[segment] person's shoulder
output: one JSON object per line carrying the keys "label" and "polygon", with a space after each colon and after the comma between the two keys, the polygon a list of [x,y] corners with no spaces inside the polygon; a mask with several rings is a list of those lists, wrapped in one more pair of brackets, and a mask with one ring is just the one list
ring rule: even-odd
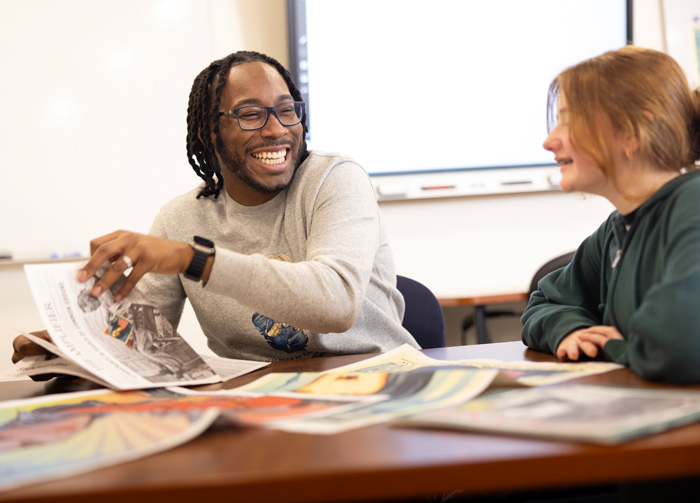
{"label": "person's shoulder", "polygon": [[700,191],[700,169],[696,169],[680,176],[685,178],[684,183],[681,184],[681,189],[694,192]]}
{"label": "person's shoulder", "polygon": [[342,192],[352,192],[357,190],[361,187],[367,187],[361,190],[372,190],[369,176],[362,166],[352,158],[342,153],[327,152],[314,150],[310,152],[308,157],[300,166],[298,171],[290,188],[290,192],[299,194],[303,197],[315,198],[321,189],[335,193]]}
{"label": "person's shoulder", "polygon": [[[205,205],[216,203],[217,199],[213,196],[207,197],[197,197],[204,187],[204,184],[200,184],[199,186],[185,193],[175,197],[163,205],[161,209],[161,214],[181,214],[181,212]],[[220,194],[218,199],[223,198],[222,194]]]}
{"label": "person's shoulder", "polygon": [[675,190],[672,191],[671,196],[674,199],[683,203],[695,206],[700,205],[700,169],[698,169],[681,175],[675,180],[676,184]]}
{"label": "person's shoulder", "polygon": [[353,158],[343,153],[333,152],[328,152],[317,150],[312,150],[302,165],[311,170],[329,170],[339,165],[346,164],[353,165],[358,168],[362,169],[361,165]]}
{"label": "person's shoulder", "polygon": [[668,223],[672,227],[679,223],[684,229],[688,224],[694,227],[700,225],[700,170],[695,170],[681,175],[672,181],[674,185],[665,198],[660,206],[664,212],[668,212]]}
{"label": "person's shoulder", "polygon": [[300,187],[318,186],[327,183],[329,178],[333,179],[345,176],[368,178],[367,174],[363,167],[351,157],[341,153],[314,150],[309,152],[308,156],[300,166],[294,184]]}

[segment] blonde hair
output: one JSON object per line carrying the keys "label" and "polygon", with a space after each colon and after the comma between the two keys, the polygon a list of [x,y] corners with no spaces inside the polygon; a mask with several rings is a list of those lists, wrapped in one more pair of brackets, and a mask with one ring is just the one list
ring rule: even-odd
{"label": "blonde hair", "polygon": [[608,52],[570,67],[557,76],[550,85],[548,99],[548,122],[550,130],[555,121],[557,101],[560,92],[565,95],[571,140],[591,157],[606,175],[615,183],[613,140],[618,133],[640,139],[640,148],[633,155],[664,171],[676,171],[696,168],[695,162],[700,158],[700,92],[690,90],[686,77],[677,62],[664,53],[632,46],[627,46],[621,49]]}

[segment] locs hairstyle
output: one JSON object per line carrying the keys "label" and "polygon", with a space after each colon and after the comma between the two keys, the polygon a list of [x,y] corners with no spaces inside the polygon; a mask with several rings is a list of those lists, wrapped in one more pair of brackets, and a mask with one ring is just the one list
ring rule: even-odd
{"label": "locs hairstyle", "polygon": [[[216,147],[220,152],[224,147],[219,126],[219,110],[222,92],[226,82],[226,75],[231,67],[244,63],[261,62],[271,65],[280,73],[287,85],[295,101],[304,101],[289,72],[276,60],[261,53],[250,51],[240,51],[213,62],[196,77],[190,92],[187,113],[187,136],[186,140],[188,161],[198,176],[204,180],[206,184],[197,197],[218,196],[223,186],[223,181],[214,146],[210,140],[212,131],[215,136]],[[307,155],[304,141],[298,161],[300,164]],[[306,119],[306,111],[301,119],[305,135],[308,130]]]}

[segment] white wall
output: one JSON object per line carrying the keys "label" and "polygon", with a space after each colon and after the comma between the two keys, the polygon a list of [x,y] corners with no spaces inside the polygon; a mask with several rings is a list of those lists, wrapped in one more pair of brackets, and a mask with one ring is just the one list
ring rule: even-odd
{"label": "white wall", "polygon": [[[237,50],[258,50],[288,64],[285,0],[16,0],[0,0],[0,64],[5,78],[0,85],[0,107],[4,115],[0,128],[0,150],[3,154],[0,189],[0,252],[20,233],[29,257],[44,246],[61,246],[63,232],[67,244],[74,244],[77,234],[87,250],[89,238],[120,228],[146,232],[158,208],[168,199],[157,201],[147,193],[176,195],[192,188],[198,181],[185,159],[185,124],[187,96],[195,75],[212,61]],[[43,327],[20,264],[0,262],[0,370],[10,365],[11,343],[18,329],[32,331]],[[189,336],[198,350],[207,351],[198,325],[190,310],[179,330]],[[91,129],[70,132],[70,115],[77,109],[94,117]],[[84,219],[65,221],[66,205],[85,207]],[[76,162],[86,164],[84,176],[67,177],[64,172],[75,169]],[[38,222],[51,234],[49,243],[41,244],[50,237],[34,231]],[[170,101],[155,100],[152,95],[166,96]],[[97,83],[98,89],[92,89],[84,80]],[[37,181],[37,170],[48,174]],[[73,100],[49,99],[66,95]],[[67,84],[69,76],[75,80],[73,86]],[[156,175],[156,168],[169,170]],[[159,103],[152,111],[150,101]],[[170,108],[177,114],[171,119]]]}
{"label": "white wall", "polygon": [[[444,297],[524,291],[535,269],[550,257],[572,249],[601,222],[612,208],[602,198],[587,198],[559,193],[543,193],[410,201],[383,202],[380,206],[394,248],[398,272],[422,281]],[[196,2],[204,6],[202,32],[196,35],[205,38],[209,53],[203,68],[210,61],[235,50],[248,49],[265,52],[287,64],[287,51],[284,0],[208,0]],[[10,364],[11,342],[18,329],[31,331],[42,327],[20,264],[0,264],[0,371]],[[635,0],[635,39],[638,45],[662,49],[657,0]],[[196,320],[189,312],[179,330],[199,351],[205,348]],[[13,0],[0,0],[0,32],[13,22],[12,9],[22,4]],[[15,166],[2,165],[2,185],[13,185]],[[74,10],[66,18],[53,20],[71,29]],[[185,147],[179,136],[173,147],[181,157]],[[142,227],[147,228],[153,216],[150,211],[144,211]],[[52,0],[26,0],[39,12],[42,3]],[[450,317],[450,310],[446,310],[449,328],[458,325]],[[181,171],[188,174],[190,169],[182,158]],[[74,7],[91,0],[70,0]],[[32,193],[27,191],[27,204],[32,205]],[[457,333],[447,334],[455,342]],[[28,79],[37,77],[23,75],[17,78]],[[463,310],[453,315],[463,317]],[[31,225],[25,231],[32,235]],[[65,183],[81,183],[79,179]],[[35,149],[41,150],[40,140]],[[192,185],[198,180],[191,176]],[[505,148],[509,139],[503,138]],[[35,99],[31,96],[17,99]]]}

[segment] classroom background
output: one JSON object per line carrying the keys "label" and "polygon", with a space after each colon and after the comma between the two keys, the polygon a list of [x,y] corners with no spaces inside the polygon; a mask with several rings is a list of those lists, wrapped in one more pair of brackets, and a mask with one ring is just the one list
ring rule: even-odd
{"label": "classroom background", "polygon": [[[53,254],[62,260],[76,260],[69,255],[85,251],[68,248],[59,237],[85,233],[91,238],[121,228],[147,233],[158,208],[170,198],[189,190],[199,182],[185,159],[185,110],[190,86],[196,74],[213,60],[238,50],[254,50],[266,53],[288,66],[287,17],[285,0],[146,0],[142,1],[86,0],[0,0],[0,59],[5,77],[0,85],[0,109],[4,110],[0,136],[3,161],[0,197],[5,203],[0,229],[0,252],[14,245],[14,260],[0,259],[0,371],[10,365],[11,342],[19,330],[32,331],[43,328],[23,271],[24,263],[48,260]],[[493,295],[526,291],[535,270],[549,259],[572,250],[604,220],[613,207],[603,198],[551,191],[379,202],[395,255],[397,273],[421,281],[442,298]],[[700,11],[700,0],[634,0],[634,44],[666,51],[668,38],[677,29],[664,20],[663,7],[679,6]],[[487,320],[494,341],[518,340],[523,302],[493,306],[494,310],[511,310],[515,314]],[[462,344],[462,321],[474,311],[471,306],[445,307],[448,346]],[[193,312],[188,308],[178,331],[200,352],[209,353]],[[93,128],[76,139],[69,122],[83,100],[95,110]],[[94,90],[94,96],[79,93],[58,95],[63,87],[80,89],[81,79],[100,71],[106,85]],[[94,40],[101,42],[94,66],[82,59]],[[85,218],[64,218],[62,207],[83,208]],[[114,107],[109,96],[128,94],[130,107]],[[21,232],[23,247],[1,241],[5,235]],[[114,193],[109,188],[129,174],[127,188]],[[56,232],[49,249],[42,227]],[[73,166],[88,159],[88,168],[76,174]],[[476,343],[473,327],[463,341]],[[60,146],[47,150],[47,135]],[[124,154],[137,171],[124,169]],[[508,148],[508,137],[503,137],[503,148]]]}

